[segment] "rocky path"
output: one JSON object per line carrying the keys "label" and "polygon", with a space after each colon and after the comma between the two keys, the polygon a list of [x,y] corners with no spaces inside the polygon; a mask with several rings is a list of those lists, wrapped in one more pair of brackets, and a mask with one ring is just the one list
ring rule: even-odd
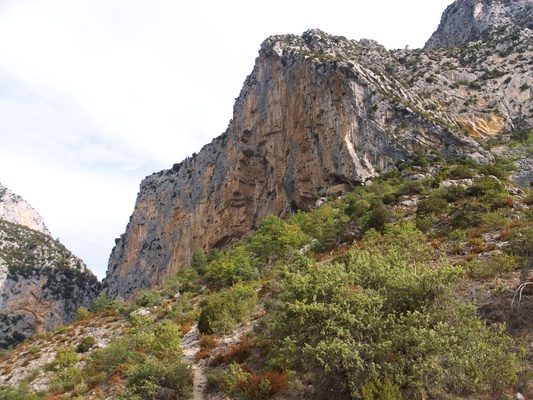
{"label": "rocky path", "polygon": [[192,399],[197,400],[202,400],[206,398],[205,393],[204,394],[207,381],[204,370],[205,366],[205,361],[196,359],[196,354],[200,349],[200,334],[196,323],[191,330],[182,338],[182,347],[183,353],[186,359],[191,365],[194,371],[194,386]]}

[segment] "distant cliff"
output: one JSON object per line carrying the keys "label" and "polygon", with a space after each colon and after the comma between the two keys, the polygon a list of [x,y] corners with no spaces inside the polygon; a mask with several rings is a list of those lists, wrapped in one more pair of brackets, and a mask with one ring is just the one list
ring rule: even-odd
{"label": "distant cliff", "polygon": [[425,48],[448,47],[453,47],[480,40],[486,42],[497,42],[502,47],[512,46],[525,39],[533,37],[533,0],[459,0],[448,6],[442,16],[441,22],[437,30],[427,42]]}
{"label": "distant cliff", "polygon": [[41,217],[26,201],[6,188],[0,186],[0,347],[19,342],[37,332],[46,331],[60,324],[73,321],[79,306],[89,306],[100,290],[100,284],[83,262],[50,236]]}
{"label": "distant cliff", "polygon": [[[388,50],[372,40],[356,41],[329,35],[317,29],[307,31],[301,36],[292,35],[272,36],[262,43],[254,69],[245,81],[227,131],[191,158],[146,178],[141,184],[134,211],[124,234],[118,239],[110,257],[104,289],[110,297],[129,297],[135,290],[160,286],[166,278],[188,265],[193,250],[227,246],[256,229],[265,216],[273,214],[283,217],[298,209],[309,210],[318,195],[329,192],[342,192],[390,169],[411,156],[414,151],[432,152],[447,158],[470,157],[480,163],[492,162],[493,156],[479,145],[482,141],[501,134],[531,128],[533,110],[532,95],[533,75],[530,63],[533,47],[527,34],[517,36],[502,49],[499,42],[466,42],[479,37],[460,33],[461,40],[449,36],[457,20],[452,14],[469,15],[474,3],[491,3],[459,0],[447,9],[440,26],[425,50]],[[516,7],[528,12],[530,1],[520,0],[503,9],[502,13],[514,12],[517,17],[509,18],[509,33],[523,19]],[[460,43],[466,46],[446,48]]]}
{"label": "distant cliff", "polygon": [[20,224],[29,228],[43,233],[47,235],[51,235],[45,224],[43,219],[35,209],[21,197],[0,184],[0,219],[16,224]]}

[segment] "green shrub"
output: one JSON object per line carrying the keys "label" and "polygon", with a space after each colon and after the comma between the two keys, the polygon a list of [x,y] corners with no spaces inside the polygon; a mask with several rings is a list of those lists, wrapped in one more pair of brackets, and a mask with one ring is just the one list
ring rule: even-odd
{"label": "green shrub", "polygon": [[127,378],[126,387],[131,394],[138,395],[147,400],[166,399],[189,398],[192,393],[192,383],[193,373],[189,365],[181,360],[175,360],[163,362],[155,358],[150,358],[143,363],[132,367],[127,373]]}
{"label": "green shrub", "polygon": [[206,299],[201,304],[201,309],[198,321],[198,328],[201,334],[224,334],[230,331],[236,327],[238,323],[246,321],[256,306],[258,298],[255,289],[251,286],[247,286],[238,282],[236,285],[222,292],[213,294]]}
{"label": "green shrub", "polygon": [[499,167],[495,165],[491,164],[487,164],[479,167],[478,170],[481,173],[487,176],[491,175],[494,176],[500,180],[505,180],[507,177],[507,173]]}
{"label": "green shrub", "polygon": [[476,172],[472,170],[472,169],[465,165],[459,165],[452,167],[449,171],[448,176],[453,179],[469,179],[474,177]]}
{"label": "green shrub", "polygon": [[507,249],[511,254],[520,256],[529,257],[533,256],[533,223],[529,222],[525,222],[517,226],[513,227],[510,233],[508,240],[509,245],[508,245]]}
{"label": "green shrub", "polygon": [[380,391],[389,393],[390,398],[400,398],[398,387],[415,397],[440,398],[443,393],[462,395],[476,392],[488,394],[512,387],[517,378],[517,356],[513,351],[513,345],[502,326],[495,325],[488,327],[477,316],[475,307],[457,301],[453,295],[453,284],[462,278],[462,269],[434,262],[438,257],[423,235],[410,223],[385,225],[383,236],[374,230],[368,231],[360,245],[352,250],[346,263],[299,265],[294,272],[285,271],[276,302],[272,303],[271,318],[266,324],[272,344],[268,362],[270,366],[283,369],[292,368],[311,373],[316,377],[315,387],[319,398],[380,398]]}
{"label": "green shrub", "polygon": [[87,319],[91,316],[91,312],[86,308],[82,306],[80,307],[79,307],[76,313],[76,320],[81,321]]}
{"label": "green shrub", "polygon": [[273,259],[286,256],[290,253],[300,248],[308,239],[308,238],[297,225],[287,223],[279,218],[274,216],[268,216],[263,220],[259,229],[250,239],[247,248],[264,262],[270,263]]}
{"label": "green shrub", "polygon": [[89,382],[95,384],[99,384],[106,380],[108,375],[115,371],[115,369],[121,365],[125,365],[129,363],[138,363],[142,360],[142,356],[135,351],[135,342],[134,337],[128,335],[113,341],[106,348],[93,350],[89,356],[87,362],[84,372]]}
{"label": "green shrub", "polygon": [[510,208],[501,208],[494,211],[491,211],[483,215],[481,219],[482,221],[481,226],[490,229],[503,229],[511,222],[510,217],[512,212]]}
{"label": "green shrub", "polygon": [[402,400],[402,394],[399,388],[389,376],[381,377],[376,373],[375,373],[366,380],[361,389],[361,396],[362,400]]}
{"label": "green shrub", "polygon": [[32,393],[29,384],[23,383],[16,388],[8,386],[4,386],[0,387],[0,398],[6,400],[38,400],[39,398],[37,395]]}
{"label": "green shrub", "polygon": [[473,227],[477,227],[481,225],[484,216],[487,210],[486,206],[480,203],[476,202],[467,201],[457,206],[452,207],[449,216],[450,226],[455,229],[467,229]]}
{"label": "green shrub", "polygon": [[89,311],[95,313],[99,313],[110,309],[114,309],[120,306],[120,301],[116,300],[110,301],[108,297],[105,293],[102,293],[99,297],[94,300],[92,304],[89,308]]}
{"label": "green shrub", "polygon": [[208,258],[204,251],[200,248],[196,248],[193,252],[191,259],[190,267],[197,271],[197,273],[201,275],[205,274],[208,261]]}
{"label": "green shrub", "polygon": [[54,360],[50,363],[46,365],[45,369],[49,371],[55,371],[72,366],[79,361],[79,357],[76,352],[73,346],[71,347],[56,347],[56,356]]}
{"label": "green shrub", "polygon": [[96,342],[95,338],[91,336],[88,336],[83,338],[79,345],[77,346],[76,351],[79,353],[84,353],[88,351]]}
{"label": "green shrub", "polygon": [[430,196],[427,198],[421,199],[418,204],[416,214],[417,214],[417,218],[421,218],[433,215],[439,216],[447,212],[448,208],[448,203],[443,199],[436,196]]}
{"label": "green shrub", "polygon": [[210,262],[207,266],[206,276],[208,283],[217,287],[225,287],[230,286],[238,282],[247,282],[258,278],[258,271],[252,258],[252,254],[242,245],[241,245],[232,250],[228,250],[217,259]]}
{"label": "green shrub", "polygon": [[343,206],[337,201],[324,204],[319,208],[306,213],[299,212],[290,218],[289,222],[296,225],[309,237],[315,239],[313,249],[317,253],[322,252],[336,244],[338,234],[344,230],[349,220],[350,206],[350,202],[356,201],[353,194],[349,194],[349,198],[346,202],[345,211],[340,210]]}
{"label": "green shrub", "polygon": [[153,291],[141,291],[139,298],[136,302],[139,306],[144,307],[151,307],[156,306],[160,304],[162,300],[162,297],[160,293]]}

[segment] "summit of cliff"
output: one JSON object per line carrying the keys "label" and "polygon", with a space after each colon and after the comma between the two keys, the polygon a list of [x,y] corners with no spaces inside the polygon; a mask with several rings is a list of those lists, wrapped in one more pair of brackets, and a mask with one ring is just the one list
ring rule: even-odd
{"label": "summit of cliff", "polygon": [[532,47],[525,42],[520,51],[495,52],[481,43],[471,47],[388,50],[373,40],[356,41],[312,29],[300,35],[277,35],[267,38],[261,45],[253,71],[245,80],[241,92],[234,105],[233,116],[226,131],[196,154],[171,168],[151,175],[142,182],[134,210],[124,234],[118,239],[110,257],[104,288],[109,297],[130,297],[136,290],[157,287],[167,278],[188,265],[194,249],[223,248],[245,237],[268,215],[287,216],[297,210],[309,210],[319,195],[330,192],[344,192],[392,169],[419,150],[448,158],[471,158],[482,165],[493,162],[494,156],[482,146],[482,141],[532,126],[532,93],[533,75],[530,65]]}
{"label": "summit of cliff", "polygon": [[41,232],[47,235],[51,235],[40,214],[26,201],[20,196],[0,184],[0,219],[13,223],[22,225],[34,230]]}
{"label": "summit of cliff", "polygon": [[459,0],[448,6],[442,16],[441,21],[437,30],[426,43],[425,48],[450,47],[458,46],[475,41],[491,42],[501,48],[506,48],[519,45],[526,40],[531,41],[533,37],[533,1],[529,0]]}
{"label": "summit of cliff", "polygon": [[41,216],[23,198],[0,185],[0,348],[21,341],[38,332],[48,331],[60,324],[73,321],[79,306],[89,306],[100,290],[100,284],[81,259],[72,254],[63,244],[52,238]]}

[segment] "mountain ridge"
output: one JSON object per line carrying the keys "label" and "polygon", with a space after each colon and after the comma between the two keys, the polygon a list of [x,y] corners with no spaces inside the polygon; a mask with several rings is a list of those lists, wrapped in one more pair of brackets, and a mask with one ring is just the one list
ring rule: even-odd
{"label": "mountain ridge", "polygon": [[503,56],[494,57],[489,54],[490,44],[471,48],[476,59],[466,59],[463,48],[389,51],[372,40],[354,41],[313,29],[301,35],[273,35],[262,43],[255,66],[235,103],[233,117],[226,132],[205,147],[197,154],[170,169],[153,174],[142,182],[134,211],[124,234],[118,239],[110,257],[104,288],[109,297],[130,297],[136,289],[157,287],[178,270],[187,266],[195,248],[225,247],[242,238],[268,215],[286,216],[299,209],[308,210],[320,194],[335,190],[342,192],[361,184],[410,157],[416,150],[433,151],[447,158],[471,157],[479,163],[489,163],[495,159],[474,138],[484,140],[516,129],[518,124],[531,127],[531,116],[527,111],[531,104],[532,73],[525,62],[532,49],[509,55],[520,61],[511,66]]}
{"label": "mountain ridge", "polygon": [[82,261],[51,236],[41,216],[23,199],[5,187],[0,186],[0,346],[5,347],[19,342],[38,332],[49,331],[59,324],[72,322],[80,306],[89,306],[100,291],[100,285],[96,278]]}

